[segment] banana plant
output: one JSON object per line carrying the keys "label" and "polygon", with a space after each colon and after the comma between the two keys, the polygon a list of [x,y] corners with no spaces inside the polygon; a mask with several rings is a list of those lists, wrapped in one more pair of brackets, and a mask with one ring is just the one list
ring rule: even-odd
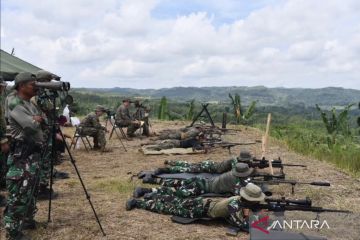
{"label": "banana plant", "polygon": [[233,112],[235,117],[236,123],[237,124],[239,124],[247,120],[254,114],[256,103],[256,101],[253,101],[245,112],[243,115],[243,113],[241,103],[241,99],[239,95],[239,94],[236,93],[234,98],[229,92],[229,97],[231,100],[231,104],[233,108]]}
{"label": "banana plant", "polygon": [[336,143],[336,138],[338,134],[341,134],[345,136],[349,136],[351,133],[349,129],[348,118],[349,109],[355,104],[350,104],[345,107],[338,115],[335,107],[332,108],[329,115],[324,111],[320,108],[318,104],[316,104],[316,108],[319,112],[327,132],[331,137],[328,141],[328,145],[331,146]]}

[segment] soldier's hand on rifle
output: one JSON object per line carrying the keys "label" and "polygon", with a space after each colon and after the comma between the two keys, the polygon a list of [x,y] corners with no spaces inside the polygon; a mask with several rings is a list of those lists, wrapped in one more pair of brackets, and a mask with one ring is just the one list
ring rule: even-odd
{"label": "soldier's hand on rifle", "polygon": [[1,144],[1,151],[2,153],[6,153],[9,152],[10,148],[8,143],[5,143]]}

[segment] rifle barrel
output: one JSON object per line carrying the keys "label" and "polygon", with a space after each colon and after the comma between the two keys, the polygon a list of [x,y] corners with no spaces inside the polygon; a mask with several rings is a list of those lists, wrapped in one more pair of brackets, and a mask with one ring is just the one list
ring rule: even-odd
{"label": "rifle barrel", "polygon": [[276,179],[274,180],[264,181],[258,180],[254,180],[251,182],[258,183],[265,183],[273,185],[282,184],[289,184],[293,185],[298,184],[310,185],[317,186],[331,186],[330,183],[326,182],[300,182],[293,180],[280,180]]}
{"label": "rifle barrel", "polygon": [[262,209],[266,209],[270,211],[278,212],[291,211],[304,211],[321,213],[323,212],[327,212],[348,213],[352,213],[352,211],[344,210],[332,209],[328,209],[320,207],[314,207],[306,205],[297,204],[295,203],[292,205],[284,205],[280,203],[273,203],[269,202],[271,203],[265,204],[248,205],[246,204],[242,205],[242,207],[251,209],[255,211],[261,210]]}

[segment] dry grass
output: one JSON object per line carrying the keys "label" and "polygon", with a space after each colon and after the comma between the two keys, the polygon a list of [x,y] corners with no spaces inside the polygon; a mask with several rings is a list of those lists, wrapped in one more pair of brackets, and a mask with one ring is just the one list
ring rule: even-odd
{"label": "dry grass", "polygon": [[[66,162],[56,168],[70,173],[72,178],[55,182],[54,189],[61,195],[53,202],[52,215],[52,223],[46,226],[48,202],[44,201],[38,203],[39,210],[35,219],[44,224],[37,230],[30,233],[34,239],[169,239],[230,239],[226,234],[226,224],[217,222],[200,224],[182,225],[172,223],[169,216],[152,213],[141,210],[125,211],[125,202],[131,195],[134,187],[141,184],[139,180],[129,181],[131,175],[143,170],[156,168],[163,165],[164,159],[181,159],[195,162],[208,158],[219,160],[227,159],[229,155],[225,149],[217,149],[207,155],[167,156],[145,156],[138,151],[138,145],[148,140],[137,140],[124,143],[129,151],[125,153],[117,139],[113,138],[108,144],[114,151],[109,153],[87,152],[82,148],[73,152],[76,162],[107,236],[103,237],[99,229],[74,169],[70,162]],[[278,195],[302,198],[307,195],[313,198],[315,205],[330,208],[350,209],[358,213],[360,212],[360,189],[359,181],[338,170],[330,164],[312,159],[308,159],[287,150],[284,146],[271,142],[268,153],[269,158],[276,158],[280,156],[286,163],[292,163],[305,164],[309,166],[306,171],[299,168],[286,168],[285,172],[293,179],[302,180],[317,180],[330,181],[333,185],[328,188],[313,187],[301,185],[295,187],[296,192],[294,196],[290,194],[290,186],[283,185],[273,186]],[[261,132],[251,128],[241,127],[237,135],[228,135],[229,140],[236,141],[253,141],[261,139]],[[357,228],[353,223],[355,217],[342,222],[342,226],[339,231],[326,233],[332,239],[341,239],[348,227],[353,231]],[[154,131],[164,128],[179,128],[186,125],[186,122],[154,122]],[[260,144],[243,147],[238,146],[233,149],[233,153],[238,153],[240,149],[245,148],[249,150],[258,157],[261,155]],[[248,239],[248,235],[241,234],[235,239]],[[65,131],[72,132],[72,128]]]}

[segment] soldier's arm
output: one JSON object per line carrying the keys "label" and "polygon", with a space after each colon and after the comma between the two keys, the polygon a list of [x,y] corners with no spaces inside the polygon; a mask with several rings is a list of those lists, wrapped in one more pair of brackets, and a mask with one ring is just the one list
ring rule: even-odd
{"label": "soldier's arm", "polygon": [[3,107],[4,106],[0,105],[0,144],[2,144],[7,143],[6,130],[6,124],[3,112]]}
{"label": "soldier's arm", "polygon": [[91,115],[90,118],[91,124],[94,128],[99,129],[105,130],[105,127],[101,125],[99,121],[98,120],[98,119],[95,115]]}
{"label": "soldier's arm", "polygon": [[244,231],[249,231],[249,227],[248,216],[246,209],[243,209],[242,205],[241,207],[240,197],[238,196],[232,198],[228,204],[228,208],[229,216],[227,220],[228,220],[230,224],[243,230]]}
{"label": "soldier's arm", "polygon": [[29,133],[33,133],[39,131],[37,130],[41,130],[41,116],[34,116],[30,115],[23,105],[16,105],[9,113],[10,117],[14,119],[23,129],[29,131]]}

